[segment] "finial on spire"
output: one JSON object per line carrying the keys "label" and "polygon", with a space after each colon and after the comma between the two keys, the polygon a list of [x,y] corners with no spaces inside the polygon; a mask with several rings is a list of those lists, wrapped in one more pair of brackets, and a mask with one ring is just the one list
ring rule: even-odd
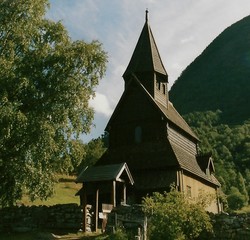
{"label": "finial on spire", "polygon": [[148,22],[148,7],[146,10],[146,22]]}

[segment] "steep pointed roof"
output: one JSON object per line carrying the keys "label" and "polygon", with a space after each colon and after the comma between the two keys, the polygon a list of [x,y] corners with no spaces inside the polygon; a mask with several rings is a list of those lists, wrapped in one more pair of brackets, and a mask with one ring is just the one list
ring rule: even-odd
{"label": "steep pointed roof", "polygon": [[150,27],[148,22],[147,11],[146,12],[146,20],[143,28],[132,56],[128,66],[123,75],[123,77],[129,76],[133,73],[152,72],[157,72],[161,74],[166,76],[166,82],[167,80],[167,73],[162,62],[158,49],[156,44]]}

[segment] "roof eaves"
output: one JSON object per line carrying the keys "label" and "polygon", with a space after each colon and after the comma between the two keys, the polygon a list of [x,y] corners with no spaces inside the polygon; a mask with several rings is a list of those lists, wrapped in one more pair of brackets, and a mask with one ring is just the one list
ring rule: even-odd
{"label": "roof eaves", "polygon": [[[216,185],[218,185],[218,180],[214,177],[216,180],[215,182],[211,175],[211,177],[207,176],[200,168],[198,164],[198,162],[196,162],[196,160],[195,156],[192,158],[191,154],[190,154],[184,150],[180,147],[175,144],[171,141],[169,141],[171,145],[173,150],[175,153],[180,166],[183,170],[185,170],[190,173],[196,175],[196,176],[201,178],[206,181]],[[185,154],[185,158],[184,160],[182,154]],[[190,156],[190,160],[187,159],[187,156]],[[179,152],[181,151],[182,153]]]}
{"label": "roof eaves", "polygon": [[124,170],[125,170],[129,179],[131,185],[135,184],[134,183],[134,181],[129,169],[126,163],[123,163],[123,165],[118,174],[117,175],[116,179],[119,179]]}

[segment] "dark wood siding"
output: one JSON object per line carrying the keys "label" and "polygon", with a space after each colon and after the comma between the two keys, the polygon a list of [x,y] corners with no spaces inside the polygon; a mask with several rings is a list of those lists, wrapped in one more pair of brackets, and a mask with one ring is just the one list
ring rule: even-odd
{"label": "dark wood siding", "polygon": [[114,120],[110,126],[109,133],[109,138],[110,148],[116,147],[124,145],[129,145],[136,144],[135,134],[138,128],[142,129],[141,130],[141,143],[146,142],[156,142],[162,140],[166,135],[166,128],[164,123],[162,120],[160,112],[150,104],[150,100],[142,91],[138,91],[138,87],[135,83],[133,86],[130,86],[127,94],[122,106],[121,105],[118,112],[116,115]]}

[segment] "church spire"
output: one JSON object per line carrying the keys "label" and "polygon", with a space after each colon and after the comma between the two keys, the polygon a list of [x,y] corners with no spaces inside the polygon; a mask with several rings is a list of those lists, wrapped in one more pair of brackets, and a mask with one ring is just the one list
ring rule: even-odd
{"label": "church spire", "polygon": [[161,74],[160,75],[164,82],[168,82],[168,76],[163,64],[157,47],[150,27],[148,21],[148,10],[146,10],[145,21],[145,23],[132,56],[130,61],[123,75],[125,82],[129,80],[131,78],[132,74],[135,74],[141,81],[140,75],[144,75],[145,77],[145,73]]}
{"label": "church spire", "polygon": [[148,22],[148,9],[146,9],[146,13],[145,18],[146,22]]}

